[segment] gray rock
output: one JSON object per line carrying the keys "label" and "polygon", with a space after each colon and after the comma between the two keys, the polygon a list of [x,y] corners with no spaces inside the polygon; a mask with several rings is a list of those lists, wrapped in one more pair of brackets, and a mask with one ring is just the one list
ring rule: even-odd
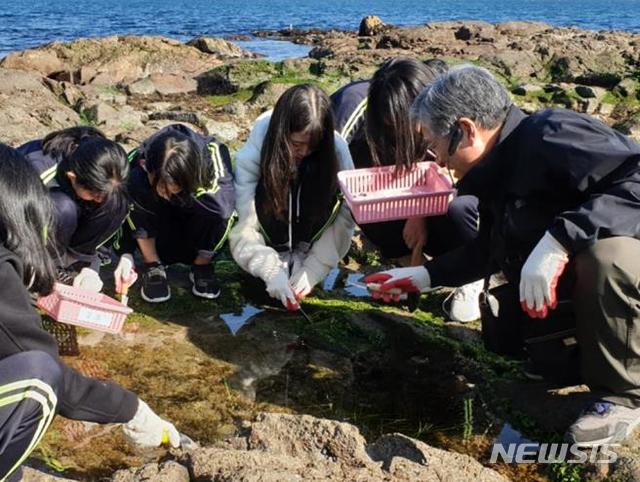
{"label": "gray rock", "polygon": [[281,96],[290,86],[290,85],[266,81],[259,84],[253,89],[252,97],[249,99],[249,103],[260,108],[269,108],[273,106]]}
{"label": "gray rock", "polygon": [[203,128],[208,135],[212,135],[223,142],[228,142],[237,139],[240,133],[240,131],[236,124],[229,122],[223,122],[201,117],[201,121],[203,124]]}
{"label": "gray rock", "polygon": [[184,466],[172,461],[168,461],[160,464],[151,463],[136,469],[121,470],[115,473],[111,482],[190,482],[189,470]]}
{"label": "gray rock", "polygon": [[365,16],[361,21],[358,34],[360,36],[374,36],[382,32],[386,29],[386,24],[377,16],[372,15],[370,16]]}
{"label": "gray rock", "polygon": [[221,66],[201,74],[196,77],[198,84],[197,92],[201,95],[223,95],[232,94],[242,89],[252,88],[262,82],[269,80],[279,72],[273,63],[259,60],[249,60]]}
{"label": "gray rock", "polygon": [[622,80],[618,83],[618,85],[613,89],[621,95],[625,97],[632,96],[639,91],[639,85],[637,81],[631,78],[627,78]]}
{"label": "gray rock", "polygon": [[93,122],[97,125],[113,124],[117,121],[119,114],[115,108],[106,102],[100,102],[90,106],[85,109],[85,114],[89,120]]}
{"label": "gray rock", "polygon": [[42,83],[37,75],[25,72],[0,68],[0,121],[2,142],[12,145],[17,145],[34,138],[43,137],[51,131],[73,126],[80,123],[80,119],[77,113],[60,101],[56,95]]}
{"label": "gray rock", "polygon": [[138,80],[127,86],[127,91],[129,95],[141,95],[145,96],[154,94],[157,91],[154,84],[150,77],[146,77],[146,78]]}
{"label": "gray rock", "polygon": [[581,97],[587,99],[601,99],[605,95],[607,91],[603,88],[580,85],[577,85],[575,88],[576,93]]}
{"label": "gray rock", "polygon": [[150,77],[155,87],[157,93],[161,95],[169,95],[195,93],[198,85],[196,80],[181,75],[173,74],[152,74]]}
{"label": "gray rock", "polygon": [[590,115],[594,114],[598,111],[599,101],[594,98],[584,98],[577,101],[577,107],[580,112],[585,113]]}
{"label": "gray rock", "polygon": [[202,52],[215,55],[220,58],[225,59],[250,58],[255,58],[258,56],[251,52],[246,51],[235,44],[224,39],[213,37],[198,37],[187,42],[187,44],[196,48]]}
{"label": "gray rock", "polygon": [[21,468],[22,472],[22,477],[19,482],[63,482],[72,480],[45,472],[35,468],[24,466]]}
{"label": "gray rock", "polygon": [[603,87],[607,89],[612,89],[622,80],[619,74],[611,72],[586,72],[583,74],[575,77],[575,81],[581,84],[592,86],[596,86]]}
{"label": "gray rock", "polygon": [[469,41],[486,42],[490,43],[495,42],[496,30],[494,25],[484,22],[471,22],[461,26],[454,33],[455,40]]}
{"label": "gray rock", "polygon": [[512,89],[512,93],[516,95],[521,95],[523,96],[535,92],[542,92],[543,90],[542,86],[534,84],[520,84]]}
{"label": "gray rock", "polygon": [[376,443],[368,445],[356,427],[349,424],[307,416],[280,414],[262,414],[245,429],[246,445],[235,437],[227,443],[221,443],[215,448],[198,449],[190,454],[192,476],[197,480],[295,481],[353,480],[366,481],[423,481],[464,480],[501,481],[506,480],[496,472],[483,466],[470,457],[433,448],[423,443],[400,434],[383,436]]}
{"label": "gray rock", "polygon": [[242,118],[246,117],[247,113],[247,108],[245,104],[241,102],[233,102],[223,106],[222,109],[223,112],[230,114],[236,117]]}
{"label": "gray rock", "polygon": [[625,120],[614,125],[614,128],[640,142],[640,114],[635,114]]}
{"label": "gray rock", "polygon": [[84,110],[86,117],[97,125],[107,128],[115,128],[127,130],[134,129],[141,126],[145,116],[131,107],[127,105],[116,108],[105,102],[99,102],[85,108]]}
{"label": "gray rock", "polygon": [[322,46],[317,46],[319,47],[315,47],[309,51],[308,55],[310,58],[317,59],[330,58],[335,55],[334,51],[330,48]]}
{"label": "gray rock", "polygon": [[536,112],[541,107],[537,104],[532,102],[525,102],[521,103],[517,103],[521,110],[522,110],[526,113],[530,114]]}
{"label": "gray rock", "polygon": [[173,74],[151,74],[151,75],[128,85],[127,90],[130,95],[138,95],[147,96],[157,94],[162,96],[193,93],[197,91],[198,84],[196,80],[181,75]]}
{"label": "gray rock", "polygon": [[145,36],[111,36],[97,39],[81,39],[66,43],[55,42],[38,48],[8,56],[2,62],[5,67],[38,73],[43,76],[66,77],[58,80],[72,80],[83,84],[108,85],[127,84],[155,73],[166,75],[173,74],[190,78],[221,63],[219,59],[180,42],[168,38]]}
{"label": "gray rock", "polygon": [[189,111],[160,111],[149,114],[149,120],[168,120],[173,122],[177,122],[186,123],[194,125],[199,126],[203,125],[203,121],[201,117],[198,113]]}
{"label": "gray rock", "polygon": [[30,49],[24,51],[12,53],[8,55],[0,61],[0,66],[4,68],[11,69],[34,72],[47,76],[65,70],[66,66],[64,62],[58,58],[55,52],[39,49]]}
{"label": "gray rock", "polygon": [[612,115],[615,109],[615,104],[605,103],[604,102],[600,104],[598,112],[602,115],[607,117]]}

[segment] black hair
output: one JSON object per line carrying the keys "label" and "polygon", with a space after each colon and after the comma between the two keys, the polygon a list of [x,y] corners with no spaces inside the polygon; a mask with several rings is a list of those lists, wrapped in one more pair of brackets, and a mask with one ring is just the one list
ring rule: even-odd
{"label": "black hair", "polygon": [[433,58],[432,59],[428,59],[423,62],[431,71],[437,75],[443,74],[443,73],[447,72],[449,68],[447,63],[441,59]]}
{"label": "black hair", "polygon": [[157,134],[144,149],[145,169],[152,177],[153,192],[157,193],[158,186],[162,184],[166,185],[170,183],[177,185],[181,192],[171,197],[170,201],[182,204],[186,203],[200,188],[207,188],[212,185],[215,174],[213,164],[209,159],[208,147],[201,147],[185,133],[181,132],[178,125]]}
{"label": "black hair", "polygon": [[292,182],[296,179],[298,166],[294,158],[290,138],[293,133],[309,132],[310,136],[310,151],[309,160],[314,163],[314,182],[305,189],[312,190],[311,194],[316,201],[311,208],[310,217],[320,216],[333,197],[337,188],[337,177],[338,163],[335,151],[334,122],[329,98],[323,90],[312,84],[300,84],[292,87],[283,93],[275,105],[264,141],[261,148],[260,163],[261,176],[263,180],[268,201],[266,210],[279,219],[284,220],[288,193]]}
{"label": "black hair", "polygon": [[104,134],[96,128],[89,126],[77,126],[52,132],[43,139],[43,153],[59,161],[70,156],[77,148],[83,139],[93,137],[105,138]]}
{"label": "black hair", "polygon": [[52,232],[53,209],[49,196],[34,167],[17,151],[0,143],[0,239],[7,249],[13,252],[23,262],[23,283],[33,292],[43,295],[50,294],[55,280],[54,266],[48,250],[47,234]]}
{"label": "black hair", "polygon": [[57,168],[58,176],[65,179],[66,172],[74,172],[76,185],[89,191],[106,195],[106,202],[119,206],[127,202],[126,185],[129,172],[129,164],[126,153],[122,147],[117,143],[102,137],[95,136],[83,138],[72,153],[60,161]]}
{"label": "black hair", "polygon": [[370,84],[365,122],[366,136],[374,165],[391,164],[408,167],[414,162],[424,159],[428,149],[421,136],[416,135],[414,127],[411,122],[409,112],[413,101],[424,88],[439,75],[446,70],[446,64],[435,59],[424,62],[409,58],[398,57],[387,61],[375,72]]}

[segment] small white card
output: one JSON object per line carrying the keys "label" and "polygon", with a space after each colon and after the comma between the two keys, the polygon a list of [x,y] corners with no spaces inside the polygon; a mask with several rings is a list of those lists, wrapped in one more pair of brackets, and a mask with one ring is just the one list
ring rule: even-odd
{"label": "small white card", "polygon": [[89,323],[105,327],[109,327],[111,325],[113,318],[112,314],[102,312],[84,307],[79,309],[78,317],[78,321]]}

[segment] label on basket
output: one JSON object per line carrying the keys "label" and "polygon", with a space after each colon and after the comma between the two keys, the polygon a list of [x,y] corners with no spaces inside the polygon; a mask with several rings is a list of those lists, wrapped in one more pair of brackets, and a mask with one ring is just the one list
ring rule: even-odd
{"label": "label on basket", "polygon": [[102,312],[84,307],[79,309],[78,317],[78,321],[106,327],[109,327],[111,323],[113,318],[112,314]]}

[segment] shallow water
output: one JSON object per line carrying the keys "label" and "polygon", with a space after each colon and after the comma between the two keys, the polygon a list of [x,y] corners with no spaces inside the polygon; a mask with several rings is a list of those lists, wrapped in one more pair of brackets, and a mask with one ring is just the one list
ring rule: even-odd
{"label": "shallow water", "polygon": [[265,60],[276,62],[284,60],[288,58],[297,57],[306,57],[312,47],[305,45],[301,45],[286,41],[267,39],[255,38],[251,40],[241,41],[233,41],[239,46],[245,49],[265,56]]}

